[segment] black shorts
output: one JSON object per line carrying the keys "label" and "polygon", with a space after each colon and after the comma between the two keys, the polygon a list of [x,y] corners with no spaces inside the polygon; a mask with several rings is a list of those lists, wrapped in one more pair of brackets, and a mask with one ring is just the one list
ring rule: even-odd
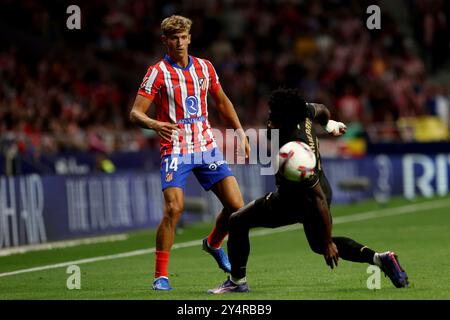
{"label": "black shorts", "polygon": [[[310,224],[321,223],[321,216],[315,201],[312,189],[300,190],[293,192],[285,192],[281,189],[268,193],[263,197],[251,202],[239,210],[237,213],[251,228],[260,227],[274,228],[297,223]],[[321,186],[326,196],[329,207],[332,199],[332,193],[329,183],[324,174],[321,174],[320,179]]]}

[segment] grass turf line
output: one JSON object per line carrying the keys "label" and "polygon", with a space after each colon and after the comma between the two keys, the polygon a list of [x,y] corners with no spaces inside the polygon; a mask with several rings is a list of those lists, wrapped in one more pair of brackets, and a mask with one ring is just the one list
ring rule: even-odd
{"label": "grass turf line", "polygon": [[[67,290],[66,284],[67,275],[64,268],[0,278],[0,299],[374,299],[450,299],[450,274],[445,265],[450,257],[446,244],[450,241],[450,217],[445,210],[440,209],[338,225],[334,226],[334,234],[348,236],[377,250],[396,250],[411,279],[411,288],[406,290],[395,289],[388,279],[383,277],[381,290],[371,291],[366,288],[367,265],[351,263],[341,260],[338,268],[332,271],[326,266],[322,257],[311,252],[308,246],[302,230],[298,230],[251,238],[252,250],[248,267],[248,279],[252,293],[243,295],[210,296],[206,294],[206,290],[217,285],[225,279],[225,274],[218,269],[214,261],[198,247],[191,247],[173,251],[169,267],[171,283],[175,290],[171,292],[155,292],[150,289],[154,264],[152,254],[82,265],[82,290]],[[153,247],[154,232],[143,231],[131,234],[129,240],[116,243],[88,245],[72,248],[53,250],[0,258],[0,273],[21,268]],[[201,238],[209,232],[211,226],[203,224],[190,227],[176,237],[177,243]],[[336,206],[332,212],[335,217],[378,208],[374,202],[369,202],[350,206]],[[397,206],[407,204],[405,200],[394,200],[389,206]]]}

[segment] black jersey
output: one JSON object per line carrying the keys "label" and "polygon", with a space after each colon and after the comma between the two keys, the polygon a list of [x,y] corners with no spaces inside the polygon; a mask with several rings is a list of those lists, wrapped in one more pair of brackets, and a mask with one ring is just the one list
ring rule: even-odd
{"label": "black jersey", "polygon": [[280,147],[291,141],[300,141],[309,145],[316,157],[316,161],[315,174],[307,179],[300,182],[294,182],[286,179],[278,172],[276,175],[276,183],[280,191],[294,191],[300,188],[313,188],[319,181],[319,177],[322,170],[319,149],[319,142],[312,122],[315,117],[315,113],[316,111],[314,106],[308,103],[307,108],[308,108],[307,117],[304,121],[298,123],[295,127],[288,129],[280,129],[279,133],[280,143]]}

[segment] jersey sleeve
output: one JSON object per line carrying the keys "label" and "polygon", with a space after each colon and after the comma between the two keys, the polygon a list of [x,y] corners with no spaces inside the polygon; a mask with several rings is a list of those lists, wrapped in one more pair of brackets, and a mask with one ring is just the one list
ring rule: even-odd
{"label": "jersey sleeve", "polygon": [[158,69],[152,66],[147,71],[142,81],[138,90],[138,94],[146,97],[152,100],[153,100],[156,94],[160,89],[162,84],[161,77],[161,72],[158,71]]}
{"label": "jersey sleeve", "polygon": [[215,69],[210,61],[206,60],[205,60],[208,67],[208,69],[210,81],[209,91],[211,92],[215,92],[219,90],[221,86],[219,80],[219,78],[217,74]]}

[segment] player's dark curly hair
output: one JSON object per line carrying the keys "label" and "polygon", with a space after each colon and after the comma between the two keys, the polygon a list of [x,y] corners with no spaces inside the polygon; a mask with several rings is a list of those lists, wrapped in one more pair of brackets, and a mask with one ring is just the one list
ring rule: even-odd
{"label": "player's dark curly hair", "polygon": [[301,93],[298,89],[284,88],[279,88],[271,93],[268,104],[269,104],[269,120],[275,123],[288,126],[295,125],[304,120],[307,116],[307,106],[306,102]]}

